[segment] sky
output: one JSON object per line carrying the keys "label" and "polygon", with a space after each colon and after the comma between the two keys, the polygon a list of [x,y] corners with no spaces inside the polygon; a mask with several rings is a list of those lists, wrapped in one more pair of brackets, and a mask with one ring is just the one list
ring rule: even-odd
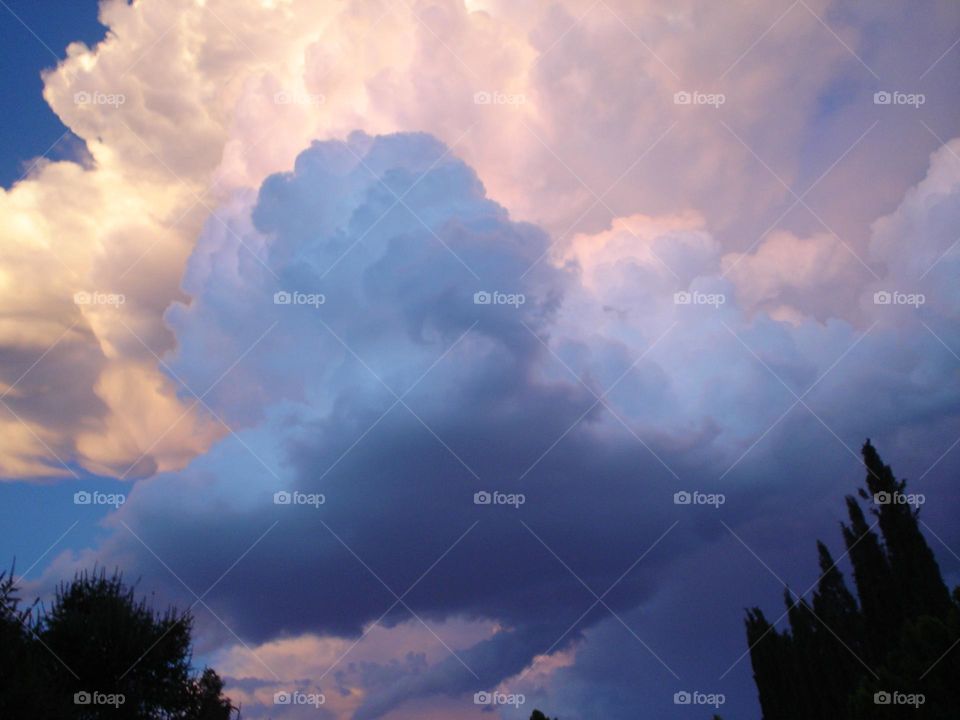
{"label": "sky", "polygon": [[[28,596],[47,597],[59,582],[91,566],[118,567],[157,603],[194,608],[196,661],[213,665],[248,718],[527,718],[534,707],[567,719],[708,717],[714,708],[674,704],[677,691],[722,695],[724,718],[760,717],[743,628],[744,608],[759,606],[777,618],[785,585],[799,592],[817,584],[816,539],[841,554],[842,499],[864,483],[858,449],[868,437],[924,502],[922,524],[948,583],[960,583],[960,321],[960,95],[960,8],[948,0],[862,4],[853,0],[716,3],[700,0],[420,0],[311,3],[307,0],[152,0],[41,4],[0,1],[4,92],[17,110],[0,116],[0,294],[0,544]],[[275,704],[275,694],[294,692],[315,704]]]}
{"label": "sky", "polygon": [[0,184],[7,188],[24,177],[38,156],[79,160],[84,159],[84,146],[57,117],[43,100],[41,71],[53,68],[66,57],[66,46],[77,40],[91,45],[103,39],[105,28],[97,22],[97,0],[79,0],[75,2],[31,2],[27,0],[5,0],[4,19],[0,26],[0,66],[5,70],[0,76],[0,93],[6,98],[8,111],[0,119]]}

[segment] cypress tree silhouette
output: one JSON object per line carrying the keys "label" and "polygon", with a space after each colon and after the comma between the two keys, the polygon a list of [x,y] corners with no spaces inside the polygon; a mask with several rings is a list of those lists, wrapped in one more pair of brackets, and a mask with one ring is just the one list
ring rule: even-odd
{"label": "cypress tree silhouette", "polygon": [[791,639],[788,634],[777,631],[765,617],[758,607],[747,612],[746,625],[748,642],[751,652],[755,683],[759,692],[759,697],[765,720],[786,720],[790,718],[798,700],[794,695],[796,688],[792,681],[795,670]]}
{"label": "cypress tree silhouette", "polygon": [[821,700],[820,713],[845,705],[849,688],[854,686],[861,668],[856,658],[862,656],[866,650],[862,647],[863,627],[855,599],[846,586],[842,576],[826,546],[818,540],[819,565],[821,577],[813,597],[812,614],[817,624],[817,645],[813,654],[805,660],[818,669],[817,682],[822,689],[818,696]]}
{"label": "cypress tree silhouette", "polygon": [[887,631],[892,627],[899,627],[902,621],[903,614],[889,563],[878,537],[867,523],[863,512],[855,498],[848,496],[846,502],[850,526],[842,524],[842,533],[853,568],[854,579],[866,633],[866,641],[872,657],[882,657],[887,651],[892,636]]}
{"label": "cypress tree silhouette", "polygon": [[[764,720],[864,720],[878,718],[909,718],[939,720],[958,717],[956,692],[960,681],[960,651],[951,652],[960,642],[960,588],[951,598],[932,552],[919,527],[919,511],[907,503],[906,481],[898,481],[868,439],[862,450],[866,471],[866,490],[858,491],[861,498],[870,502],[875,522],[869,524],[859,501],[851,495],[845,499],[850,523],[841,525],[857,591],[856,597],[850,592],[826,545],[817,541],[821,576],[811,602],[785,594],[789,631],[779,632],[767,621],[759,607],[747,610],[745,623],[753,670]],[[913,695],[913,703],[909,705],[906,696]]]}
{"label": "cypress tree silhouette", "polygon": [[949,594],[931,550],[922,535],[917,520],[919,510],[904,502],[906,481],[896,481],[890,466],[884,464],[868,439],[863,449],[864,460],[868,470],[867,483],[870,492],[878,502],[879,510],[875,511],[883,535],[892,573],[897,584],[897,593],[901,600],[904,618],[912,618],[927,614],[939,616],[947,612],[950,606]]}

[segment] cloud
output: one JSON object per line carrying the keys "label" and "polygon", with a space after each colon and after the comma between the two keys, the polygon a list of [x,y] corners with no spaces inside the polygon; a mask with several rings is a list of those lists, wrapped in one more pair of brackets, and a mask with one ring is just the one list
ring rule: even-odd
{"label": "cloud", "polygon": [[[534,655],[563,646],[589,595],[550,552],[571,560],[598,588],[644,550],[632,531],[633,514],[610,518],[604,557],[585,552],[579,538],[595,532],[588,508],[605,508],[612,494],[625,509],[634,486],[624,478],[625,464],[647,461],[641,445],[619,448],[624,433],[599,418],[591,390],[544,375],[543,363],[554,364],[543,340],[576,273],[535,262],[550,240],[533,226],[511,222],[504,209],[487,199],[474,172],[427,135],[354,136],[345,143],[318,143],[301,155],[293,172],[266,180],[248,217],[231,218],[238,231],[226,235],[210,225],[186,275],[191,302],[167,313],[180,344],[170,367],[188,385],[204,386],[220,369],[218,353],[240,354],[275,323],[270,339],[252,349],[238,373],[208,398],[217,411],[243,429],[180,475],[163,475],[138,483],[113,523],[123,520],[152,549],[132,548],[120,525],[98,554],[124,556],[128,571],[141,564],[128,554],[177,558],[200,542],[207,548],[204,559],[177,568],[187,586],[199,588],[240,542],[264,539],[210,594],[232,627],[262,642],[283,632],[355,636],[376,619],[391,628],[412,612],[432,624],[450,617],[497,620],[504,630],[414,677],[404,677],[372,699],[364,712],[375,717],[401,701],[435,693],[477,692],[521,671]],[[319,508],[272,504],[275,491],[324,494]],[[508,504],[476,505],[475,492],[524,493],[523,511]],[[337,593],[287,592],[290,582],[307,583],[337,577]],[[642,598],[656,561],[622,583]],[[299,554],[284,551],[307,532],[317,543]],[[169,513],[188,496],[191,510],[178,513],[173,533]],[[261,586],[271,597],[239,592],[237,584]],[[550,597],[533,621],[528,610],[538,597]],[[264,260],[247,259],[248,247],[261,248]],[[665,520],[655,523],[649,543],[669,525]],[[662,483],[668,471],[657,466],[648,473]],[[629,363],[616,352],[612,360],[622,373]],[[323,304],[297,304],[312,295],[323,295]],[[477,303],[476,293],[496,294],[489,304]],[[257,530],[241,541],[237,526]],[[551,446],[568,432],[571,440],[555,450]],[[580,482],[589,473],[602,491]],[[291,293],[291,303],[276,301],[282,292]],[[260,522],[266,512],[277,525]]]}
{"label": "cloud", "polygon": [[870,246],[871,256],[885,265],[889,281],[900,291],[928,291],[930,303],[935,306],[937,314],[945,319],[956,313],[958,300],[956,284],[952,281],[956,276],[958,257],[957,239],[953,224],[960,195],[958,172],[960,165],[960,144],[955,140],[946,144],[931,155],[929,170],[923,180],[908,192],[896,211],[877,220],[873,226],[873,236]]}
{"label": "cloud", "polygon": [[[287,167],[310,140],[343,137],[359,127],[374,135],[399,131],[432,133],[466,160],[515,217],[539,223],[555,238],[546,258],[562,257],[574,234],[595,234],[630,215],[680,216],[694,208],[728,252],[744,253],[775,217],[797,238],[837,231],[852,254],[866,255],[865,224],[895,205],[956,113],[948,102],[954,57],[938,58],[953,39],[946,3],[929,2],[930,12],[913,13],[823,0],[791,8],[779,17],[760,2],[743,16],[699,4],[604,2],[585,13],[576,3],[424,2],[398,7],[371,1],[343,7],[300,1],[169,0],[142,5],[113,0],[101,4],[101,21],[111,30],[97,47],[71,44],[65,61],[44,75],[44,96],[62,121],[87,145],[90,163],[44,162],[3,197],[5,260],[23,271],[3,291],[11,322],[34,331],[7,331],[2,348],[12,360],[2,382],[9,388],[40,356],[50,372],[82,367],[55,420],[33,406],[43,387],[32,370],[16,386],[29,403],[8,403],[3,421],[8,443],[0,462],[4,477],[59,476],[85,472],[126,477],[179,468],[228,431],[190,394],[156,364],[176,348],[162,317],[169,304],[182,300],[178,282],[204,221],[219,222],[219,203]],[[924,129],[912,108],[874,106],[873,91],[899,89],[926,93]],[[70,305],[78,291],[125,294],[122,312]],[[722,92],[723,107],[676,105],[675,92]],[[824,304],[794,297],[781,311],[828,316]],[[811,192],[793,212],[793,194]]]}
{"label": "cloud", "polygon": [[[952,56],[932,65],[957,34],[948,3],[929,2],[930,13],[820,1],[792,7],[783,17],[759,2],[734,15],[720,5],[604,2],[585,15],[577,3],[427,2],[413,4],[171,0],[102,6],[109,37],[93,50],[77,45],[45,80],[50,107],[87,143],[92,164],[45,163],[0,198],[3,386],[7,408],[0,462],[4,479],[90,473],[139,478],[97,545],[65,551],[46,568],[41,587],[97,560],[145,578],[158,597],[190,605],[196,598],[157,561],[160,557],[216,614],[200,606],[203,651],[218,652],[262,713],[277,677],[308,687],[333,653],[373,638],[376,652],[341,680],[346,699],[326,707],[332,715],[477,714],[468,697],[480,689],[529,687],[524,670],[547,656],[571,661],[529,692],[591,718],[652,696],[669,713],[664,686],[704,674],[700,642],[677,640],[677,632],[716,612],[715,597],[676,579],[682,567],[700,578],[729,563],[731,538],[714,508],[674,505],[677,490],[725,493],[724,520],[775,566],[802,567],[797,548],[815,530],[830,533],[830,510],[858,475],[856,446],[868,432],[935,488],[956,464],[949,452],[958,429],[956,292],[957,140],[944,146],[934,133],[956,136]],[[763,590],[762,570],[745,550],[735,594],[721,598],[729,616]],[[913,108],[873,105],[874,90],[911,89],[926,69],[924,129]],[[720,108],[673,102],[682,91],[723,92]],[[523,505],[475,504],[475,492],[523,493]],[[876,292],[923,294],[925,302],[876,304]],[[735,681],[743,715],[756,709],[746,674]],[[269,667],[243,655],[232,632],[254,644]],[[739,617],[719,645],[742,652]],[[306,503],[274,504],[276,492],[302,493]],[[74,304],[77,291],[124,299]],[[605,676],[609,683],[599,698],[587,689]],[[640,657],[646,664],[640,680],[627,672]]]}
{"label": "cloud", "polygon": [[839,312],[844,315],[843,307],[856,307],[858,288],[865,272],[872,272],[843,241],[827,233],[820,233],[808,238],[800,238],[787,231],[770,234],[753,253],[731,253],[723,258],[724,271],[737,286],[738,296],[749,307],[763,307],[785,319],[812,316],[826,318]]}
{"label": "cloud", "polygon": [[135,476],[179,467],[219,435],[217,428],[176,398],[176,385],[158,371],[156,358],[172,345],[173,338],[159,320],[168,294],[176,292],[177,278],[160,265],[146,280],[104,269],[103,265],[131,260],[133,242],[158,243],[165,236],[159,218],[148,219],[149,197],[120,197],[116,181],[69,163],[56,163],[39,170],[42,180],[22,182],[0,196],[3,208],[4,302],[8,314],[0,329],[0,345],[4,356],[2,421],[5,436],[14,439],[0,460],[3,477],[66,476],[85,469],[96,473]]}
{"label": "cloud", "polygon": [[[777,320],[756,306],[753,284],[786,282],[764,246],[742,260],[756,272],[724,279],[722,250],[697,216],[623,218],[599,234],[577,236],[563,265],[536,262],[551,240],[536,227],[516,222],[491,199],[474,171],[430,135],[408,134],[374,137],[357,132],[344,141],[316,142],[299,156],[292,171],[267,178],[256,197],[240,192],[224,208],[230,232],[210,221],[184,276],[189,303],[174,305],[165,317],[179,340],[170,371],[189,386],[204,387],[223,373],[222,357],[244,356],[244,362],[206,400],[236,431],[183,472],[141,480],[109,523],[115,528],[102,545],[74,561],[115,563],[164,583],[158,556],[198,595],[229,568],[204,599],[231,630],[259,644],[281,637],[359,638],[377,623],[389,629],[422,622],[442,639],[444,621],[495,622],[502,630],[370,686],[353,712],[371,718],[434,696],[460,697],[500,685],[510,687],[537,656],[570,650],[612,612],[640,628],[670,588],[671,567],[704,554],[719,564],[724,530],[712,508],[675,505],[675,491],[724,492],[724,516],[734,527],[752,527],[773,497],[801,504],[841,493],[823,467],[856,478],[856,446],[865,432],[894,439],[923,431],[927,448],[947,449],[956,423],[956,368],[923,324],[954,339],[953,320],[932,301],[919,307],[872,304],[873,283],[861,286],[864,321]],[[690,649],[662,638],[648,649],[651,676],[689,675]],[[917,206],[953,207],[941,192],[935,205],[918,197],[931,188],[922,184],[893,215],[875,224],[881,232]],[[204,625],[213,647],[230,640],[214,619]],[[476,504],[475,492],[503,492],[502,503]],[[938,178],[953,156],[943,152],[934,158],[931,175]],[[163,596],[192,603],[172,579]],[[288,504],[275,504],[275,492],[301,493]],[[801,453],[815,443],[830,449],[814,458]],[[474,298],[478,292],[500,293],[501,303]],[[913,231],[914,244],[944,241]],[[793,274],[794,287],[817,274]],[[709,612],[695,601],[689,612]]]}

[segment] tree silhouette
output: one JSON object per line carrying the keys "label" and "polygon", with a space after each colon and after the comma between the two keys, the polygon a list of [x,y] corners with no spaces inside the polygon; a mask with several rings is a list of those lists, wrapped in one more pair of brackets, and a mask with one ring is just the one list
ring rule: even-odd
{"label": "tree silhouette", "polygon": [[811,603],[787,591],[785,599],[790,630],[777,631],[758,607],[746,613],[747,640],[764,720],[864,720],[878,718],[944,719],[957,717],[955,696],[960,678],[960,651],[950,652],[960,640],[960,588],[950,596],[933,554],[919,527],[919,510],[907,502],[906,481],[898,481],[868,439],[862,450],[867,473],[866,488],[859,491],[860,498],[870,503],[871,523],[856,497],[846,497],[849,524],[842,524],[842,533],[853,570],[856,598],[848,589],[842,575],[825,544],[817,542],[821,575]]}
{"label": "tree silhouette", "polygon": [[133,589],[125,586],[119,573],[108,577],[104,571],[78,574],[72,582],[60,586],[49,609],[21,608],[12,570],[10,575],[0,574],[0,671],[5,681],[0,686],[0,718],[42,718],[196,720],[229,720],[235,709],[222,693],[224,683],[209,667],[196,677],[190,667],[192,616],[172,609],[160,614],[135,598]]}
{"label": "tree silhouette", "polygon": [[10,575],[0,571],[0,677],[3,681],[0,685],[0,717],[16,717],[14,710],[20,707],[29,706],[30,699],[42,693],[41,675],[38,658],[32,650],[29,608],[21,609],[12,569]]}
{"label": "tree silhouette", "polygon": [[[540,710],[535,709],[531,715],[530,720],[552,720],[542,713]],[[557,718],[553,720],[558,720]]]}

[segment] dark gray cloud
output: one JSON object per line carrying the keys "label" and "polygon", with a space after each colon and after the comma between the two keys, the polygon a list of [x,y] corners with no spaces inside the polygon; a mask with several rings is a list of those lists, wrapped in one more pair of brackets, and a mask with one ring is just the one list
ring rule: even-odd
{"label": "dark gray cloud", "polygon": [[[115,530],[94,554],[150,578],[171,599],[193,602],[157,558],[200,595],[230,628],[251,643],[310,632],[355,638],[374,620],[391,627],[416,617],[435,627],[450,618],[496,621],[501,631],[436,663],[367,668],[368,695],[357,717],[376,718],[405,701],[432,695],[465,696],[516,675],[534,656],[580,643],[582,659],[559,675],[570,680],[555,696],[588,718],[594,706],[619,717],[649,694],[649,707],[665,707],[686,681],[711,684],[742,651],[740,609],[779,597],[781,586],[731,532],[791,581],[813,581],[813,537],[830,539],[844,496],[860,480],[855,451],[869,433],[914,467],[946,449],[959,431],[957,370],[916,318],[875,306],[877,325],[868,335],[844,322],[789,324],[741,313],[731,284],[717,277],[718,253],[701,231],[669,234],[672,263],[684,267],[694,290],[731,293],[721,308],[674,305],[675,278],[630,254],[616,259],[604,271],[534,262],[549,246],[549,237],[535,227],[514,222],[487,197],[476,175],[428,135],[354,136],[345,143],[316,143],[300,156],[293,172],[268,178],[257,199],[238,198],[228,218],[237,235],[209,228],[197,247],[184,285],[193,300],[167,313],[180,345],[172,367],[191,387],[207,388],[241,357],[207,399],[238,431],[182,473],[141,480],[112,520]],[[723,507],[676,505],[674,492],[725,493]],[[951,338],[957,337],[942,294],[924,320]],[[728,680],[740,711],[753,711],[744,666]],[[475,504],[474,494],[485,491],[524,494],[522,506]],[[523,304],[475,304],[475,292],[523,293]],[[325,496],[323,504],[273,504],[278,490]],[[203,624],[211,647],[234,639],[211,619]],[[608,296],[627,312],[612,315],[602,309]],[[945,279],[934,272],[928,286],[936,294]],[[288,304],[273,299],[282,292],[302,294]],[[642,657],[643,683],[630,669]],[[708,662],[703,656],[705,643],[719,650]],[[801,405],[794,400],[823,376]],[[602,700],[586,696],[597,682]],[[948,459],[935,476],[956,466]]]}

